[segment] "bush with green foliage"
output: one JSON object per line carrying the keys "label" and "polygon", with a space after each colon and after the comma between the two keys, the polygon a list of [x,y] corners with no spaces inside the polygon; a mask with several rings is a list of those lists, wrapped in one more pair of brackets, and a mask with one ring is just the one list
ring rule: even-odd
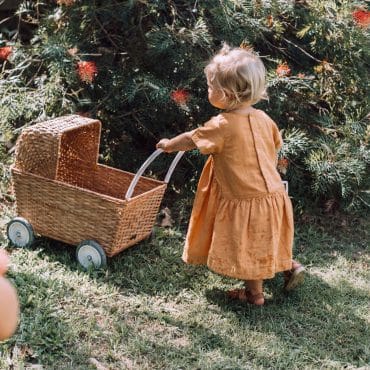
{"label": "bush with green foliage", "polygon": [[[367,128],[368,64],[369,57],[368,36],[369,12],[364,1],[334,0],[228,0],[182,1],[58,0],[57,2],[23,1],[13,15],[0,23],[0,47],[11,47],[12,54],[0,62],[0,123],[2,143],[11,143],[25,124],[68,113],[77,112],[98,118],[103,122],[101,160],[118,167],[134,171],[162,137],[170,137],[203,123],[218,112],[209,105],[203,69],[210,57],[225,41],[234,46],[243,43],[260,55],[268,70],[269,100],[258,104],[276,121],[282,130],[285,143],[280,155],[279,168],[284,178],[288,179],[295,203],[300,209],[315,204],[328,210],[337,205],[348,208],[369,205],[369,132]],[[175,175],[175,187],[193,191],[203,158],[195,151],[188,154]],[[163,175],[168,162],[166,157],[153,170]]]}

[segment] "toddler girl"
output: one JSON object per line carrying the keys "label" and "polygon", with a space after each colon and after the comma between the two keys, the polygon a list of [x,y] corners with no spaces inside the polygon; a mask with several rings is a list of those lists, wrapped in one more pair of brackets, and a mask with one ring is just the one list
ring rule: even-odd
{"label": "toddler girl", "polygon": [[266,99],[265,76],[265,68],[259,57],[250,51],[240,48],[231,48],[226,45],[213,58],[205,69],[208,86],[208,99],[212,105],[225,111],[209,120],[204,126],[182,134],[172,139],[161,139],[156,147],[168,152],[198,148],[202,154],[210,154],[200,178],[192,212],[182,260],[191,264],[205,264],[216,273],[246,281],[246,288],[230,291],[228,296],[256,305],[264,305],[263,280],[274,277],[277,272],[285,271],[285,286],[287,290],[293,289],[302,280],[304,267],[292,260],[292,249],[294,228],[292,206],[276,168],[277,152],[282,147],[282,140],[276,124],[266,113],[253,107],[260,99]]}

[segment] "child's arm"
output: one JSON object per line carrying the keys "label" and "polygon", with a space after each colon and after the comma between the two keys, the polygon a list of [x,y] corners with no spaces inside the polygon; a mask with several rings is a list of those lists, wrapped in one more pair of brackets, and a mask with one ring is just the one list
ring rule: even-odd
{"label": "child's arm", "polygon": [[161,149],[166,152],[168,153],[176,151],[184,151],[191,150],[196,148],[196,146],[191,137],[194,131],[190,131],[179,135],[171,139],[162,139],[157,143],[156,148]]}

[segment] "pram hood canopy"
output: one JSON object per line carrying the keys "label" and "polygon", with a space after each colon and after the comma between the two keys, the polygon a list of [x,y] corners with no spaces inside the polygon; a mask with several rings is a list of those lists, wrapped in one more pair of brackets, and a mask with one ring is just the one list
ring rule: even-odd
{"label": "pram hood canopy", "polygon": [[84,166],[92,168],[97,165],[101,130],[101,121],[76,115],[68,115],[32,125],[24,129],[19,138],[17,143],[16,152],[15,169],[54,180],[58,177],[58,172],[66,166],[70,166],[72,161],[80,161],[84,162]]}

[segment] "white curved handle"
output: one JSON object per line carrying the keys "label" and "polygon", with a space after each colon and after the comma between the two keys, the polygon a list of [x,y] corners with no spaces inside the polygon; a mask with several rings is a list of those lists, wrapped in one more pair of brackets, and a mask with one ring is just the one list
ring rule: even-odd
{"label": "white curved handle", "polygon": [[[128,200],[131,198],[135,188],[140,178],[149,165],[164,151],[161,149],[157,149],[156,151],[152,153],[142,165],[137,172],[132,180],[128,189],[125,196],[125,199]],[[164,181],[167,185],[175,168],[177,164],[183,155],[185,151],[179,151],[174,159],[171,164],[165,177]]]}

